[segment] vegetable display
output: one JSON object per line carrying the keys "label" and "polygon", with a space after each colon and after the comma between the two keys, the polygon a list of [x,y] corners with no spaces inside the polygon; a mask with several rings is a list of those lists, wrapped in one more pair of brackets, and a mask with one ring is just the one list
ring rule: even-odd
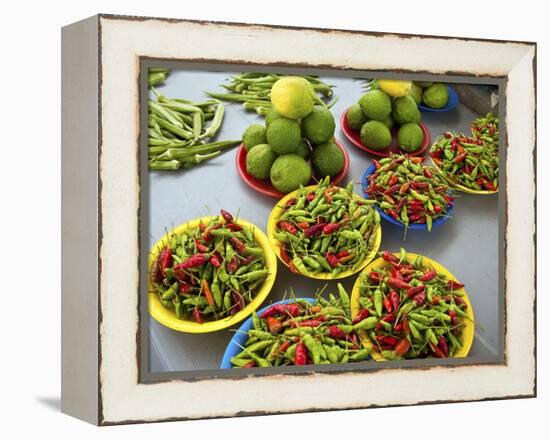
{"label": "vegetable display", "polygon": [[448,214],[449,208],[453,206],[454,199],[449,191],[449,187],[445,181],[439,177],[434,168],[422,165],[423,158],[415,157],[409,157],[405,155],[395,155],[378,161],[374,160],[375,170],[369,177],[365,189],[368,196],[375,200],[379,208],[396,220],[402,222],[406,227],[410,224],[425,224],[428,230],[431,230],[433,221]]}
{"label": "vegetable display", "polygon": [[465,298],[464,285],[439,273],[420,256],[412,257],[402,248],[400,254],[393,254],[387,251],[380,253],[386,264],[381,268],[363,272],[358,279],[360,309],[356,316],[368,316],[373,320],[361,335],[372,344],[372,350],[378,353],[386,360],[434,357],[441,358],[453,357],[462,346],[461,342],[465,321],[469,319]]}
{"label": "vegetable display", "polygon": [[[211,97],[222,100],[232,102],[242,102],[245,110],[251,111],[255,111],[259,114],[265,116],[272,106],[271,99],[271,91],[273,86],[276,81],[290,75],[283,75],[271,73],[265,73],[249,72],[236,75],[231,77],[229,84],[221,84],[229,93],[225,93],[205,92]],[[333,86],[321,81],[317,76],[309,75],[292,75],[298,76],[306,80],[315,92],[316,101],[319,105],[331,107],[336,101],[336,99],[329,104],[325,103],[322,98],[329,99],[333,96]]]}
{"label": "vegetable display", "polygon": [[148,103],[148,148],[149,168],[155,170],[168,170],[187,169],[217,156],[225,150],[238,145],[240,141],[227,141],[204,143],[204,140],[215,137],[222,124],[224,113],[224,106],[221,102],[214,100],[202,102],[195,102],[183,99],[170,99],[160,94],[153,87],[152,92],[156,95],[156,100],[150,99]]}
{"label": "vegetable display", "polygon": [[473,121],[471,125],[471,131],[474,138],[479,139],[491,144],[495,144],[498,148],[499,136],[499,119],[490,112],[483,116],[478,118]]}
{"label": "vegetable display", "polygon": [[330,364],[356,362],[366,360],[369,356],[370,348],[362,348],[356,330],[369,327],[369,318],[358,317],[352,321],[350,314],[350,299],[343,286],[338,284],[338,296],[330,294],[328,299],[318,296],[314,303],[299,299],[272,305],[259,315],[253,313],[253,326],[247,333],[248,338],[239,354],[231,358],[232,368],[243,368],[319,364]]}
{"label": "vegetable display", "polygon": [[344,188],[329,185],[329,179],[326,178],[315,187],[302,188],[282,206],[282,213],[276,219],[276,232],[272,233],[274,238],[280,245],[280,257],[293,272],[308,276],[318,274],[330,274],[333,278],[342,272],[357,270],[367,262],[369,255],[379,243],[380,225],[380,214],[370,206],[373,202],[361,198],[353,192],[353,182]]}
{"label": "vegetable display", "polygon": [[476,138],[460,134],[446,132],[430,147],[430,155],[434,163],[438,168],[441,175],[453,186],[459,185],[475,191],[484,190],[493,192],[498,190],[498,172],[499,168],[498,143],[493,142],[486,134]]}
{"label": "vegetable display", "polygon": [[244,308],[254,297],[268,274],[265,262],[264,250],[259,246],[254,237],[254,231],[252,227],[242,225],[227,211],[221,209],[221,215],[200,222],[197,228],[187,229],[185,233],[179,234],[172,233],[150,268],[150,281],[163,306],[174,310],[177,317],[184,320],[190,320],[200,323],[221,319],[235,314]]}

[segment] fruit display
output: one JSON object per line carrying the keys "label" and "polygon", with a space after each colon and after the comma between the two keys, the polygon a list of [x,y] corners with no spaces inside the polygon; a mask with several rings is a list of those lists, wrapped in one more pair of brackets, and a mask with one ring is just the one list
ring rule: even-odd
{"label": "fruit display", "polygon": [[371,86],[365,94],[353,105],[346,112],[345,119],[351,130],[359,133],[361,144],[376,152],[388,149],[392,145],[394,134],[401,152],[413,153],[419,151],[424,141],[424,133],[420,125],[422,117],[415,100],[409,94],[413,83],[409,81],[376,80],[376,87]]}
{"label": "fruit display", "polygon": [[367,267],[357,280],[354,291],[358,291],[357,305],[353,315],[355,319],[359,316],[372,320],[360,332],[361,337],[371,349],[372,355],[377,360],[415,359],[428,357],[445,358],[466,355],[473,338],[473,315],[463,284],[459,282],[441,266],[425,257],[408,253],[402,248],[400,253],[381,252],[381,258]]}
{"label": "fruit display", "polygon": [[336,126],[334,118],[329,109],[316,103],[315,90],[310,82],[300,76],[284,76],[273,83],[270,96],[272,106],[265,118],[265,126],[254,124],[248,127],[243,134],[242,141],[246,152],[246,172],[256,179],[269,179],[275,189],[284,194],[291,192],[309,183],[314,174],[317,178],[334,177],[342,171],[345,159],[343,150],[335,143],[334,134]]}

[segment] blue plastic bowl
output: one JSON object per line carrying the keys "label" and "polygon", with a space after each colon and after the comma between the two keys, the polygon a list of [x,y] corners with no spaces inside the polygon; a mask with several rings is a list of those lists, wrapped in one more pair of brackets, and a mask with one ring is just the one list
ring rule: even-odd
{"label": "blue plastic bowl", "polygon": [[[368,181],[369,176],[374,173],[376,168],[374,164],[371,164],[366,170],[362,178],[362,188],[363,194],[366,199],[370,198],[369,194],[367,193]],[[374,205],[376,210],[377,210],[382,218],[391,223],[400,227],[405,227],[405,224],[395,219],[391,216],[383,211],[378,205]],[[441,225],[449,218],[452,213],[454,206],[448,207],[447,215],[437,219],[432,222],[432,229]],[[408,225],[408,229],[417,230],[427,230],[426,224],[413,223]]]}
{"label": "blue plastic bowl", "polygon": [[428,107],[422,104],[419,104],[418,107],[421,111],[430,112],[446,112],[454,109],[458,106],[459,102],[459,98],[456,92],[453,87],[447,85],[448,91],[448,100],[445,106],[437,109]]}
{"label": "blue plastic bowl", "polygon": [[[221,369],[228,369],[232,368],[230,359],[240,353],[242,350],[240,346],[244,346],[244,345],[248,338],[247,332],[254,327],[252,317],[249,317],[240,327],[228,344],[224,353],[220,366]],[[275,304],[286,304],[294,302],[298,299],[314,304],[316,299],[310,298],[295,298],[280,301],[270,304],[256,312],[259,316],[270,307]]]}

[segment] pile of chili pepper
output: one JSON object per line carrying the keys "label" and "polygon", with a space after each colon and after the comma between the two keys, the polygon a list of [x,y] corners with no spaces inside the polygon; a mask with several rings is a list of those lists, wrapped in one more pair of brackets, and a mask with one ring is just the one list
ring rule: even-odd
{"label": "pile of chili pepper", "polygon": [[[446,132],[430,147],[430,155],[435,164],[439,167],[440,173],[444,178],[452,184],[459,184],[473,190],[483,190],[496,191],[498,187],[498,172],[499,168],[498,147],[498,142],[488,142],[482,138],[469,137],[463,134]],[[487,136],[482,136],[487,139]]]}
{"label": "pile of chili pepper", "polygon": [[341,272],[359,267],[374,247],[379,228],[380,217],[377,211],[370,206],[373,202],[361,198],[353,192],[353,182],[345,188],[330,185],[330,179],[327,177],[313,189],[300,188],[296,196],[289,199],[282,208],[283,212],[277,220],[277,229],[273,237],[280,242],[280,256],[293,272],[306,275],[313,273],[329,273],[335,276]]}
{"label": "pile of chili pepper", "polygon": [[[211,97],[222,100],[232,102],[242,102],[245,110],[250,111],[255,111],[259,114],[265,116],[267,112],[271,109],[271,90],[274,83],[279,79],[287,75],[268,73],[249,72],[236,75],[231,77],[229,84],[220,84],[230,93],[225,93],[205,92]],[[310,75],[292,75],[299,76],[307,80],[312,86],[314,90],[324,98],[331,98],[333,95],[332,85],[325,83],[316,76]],[[326,104],[321,97],[315,94],[318,104],[330,108],[336,102],[335,98],[330,104]]]}
{"label": "pile of chili pepper", "polygon": [[[225,150],[240,144],[241,140],[204,143],[205,139],[214,138],[221,126],[224,115],[224,105],[220,101],[212,100],[201,102],[195,102],[183,99],[170,99],[160,94],[152,87],[152,91],[156,96],[156,100],[150,99],[148,103],[148,152],[149,168],[155,170],[171,170],[184,169],[192,167],[217,156]],[[211,121],[207,126],[206,121]]]}
{"label": "pile of chili pepper", "polygon": [[241,352],[230,360],[234,368],[243,368],[317,364],[330,364],[356,362],[366,360],[372,349],[361,347],[357,331],[369,327],[369,318],[352,320],[350,313],[350,298],[340,283],[338,288],[339,296],[330,294],[327,299],[318,295],[314,303],[299,299],[286,303],[277,303],[268,308],[258,316],[255,312],[252,317],[253,326],[247,333],[248,338]]}
{"label": "pile of chili pepper", "polygon": [[463,284],[445,277],[424,261],[419,255],[413,261],[402,248],[399,255],[384,251],[381,256],[387,264],[380,270],[373,270],[360,276],[360,296],[359,301],[361,308],[358,315],[372,317],[372,327],[365,330],[373,349],[389,360],[405,358],[451,357],[462,347],[461,338],[465,319],[468,319],[467,306],[463,298],[464,294]]}
{"label": "pile of chili pepper", "polygon": [[482,140],[488,143],[496,144],[497,149],[498,148],[499,136],[499,119],[490,112],[483,117],[480,117],[474,120],[471,125],[471,131],[474,138]]}
{"label": "pile of chili pepper", "polygon": [[170,69],[164,68],[148,68],[148,87],[152,87],[163,84],[170,73]]}
{"label": "pile of chili pepper", "polygon": [[406,155],[394,155],[379,161],[374,160],[375,170],[369,177],[366,186],[366,194],[376,201],[381,210],[407,226],[414,223],[425,224],[430,231],[434,220],[447,215],[449,208],[453,205],[454,200],[445,181],[438,176],[433,167],[422,165],[423,157],[410,157]]}
{"label": "pile of chili pepper", "polygon": [[166,307],[174,310],[178,318],[202,323],[206,321],[218,320],[233,315],[243,309],[254,297],[263,283],[268,273],[265,263],[264,251],[255,240],[253,228],[240,225],[226,210],[221,210],[221,215],[204,222],[199,223],[199,227],[188,230],[181,234],[172,233],[150,268],[150,280],[155,292],[159,295],[161,303]]}

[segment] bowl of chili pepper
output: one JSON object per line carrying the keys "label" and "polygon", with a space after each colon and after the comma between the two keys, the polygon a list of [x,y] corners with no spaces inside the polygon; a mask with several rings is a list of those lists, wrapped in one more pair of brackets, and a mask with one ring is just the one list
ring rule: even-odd
{"label": "bowl of chili pepper", "polygon": [[152,247],[149,258],[149,279],[148,300],[149,312],[154,319],[173,330],[190,333],[205,333],[217,331],[231,326],[243,320],[261,305],[270,292],[276,276],[277,260],[265,234],[256,226],[240,218],[235,218],[223,209],[220,216],[208,216],[182,224],[169,231]]}
{"label": "bowl of chili pepper", "polygon": [[[236,153],[235,160],[237,170],[242,180],[250,187],[260,193],[271,197],[279,199],[285,196],[285,194],[277,190],[271,183],[269,179],[264,180],[258,179],[249,174],[246,168],[246,158],[247,152],[243,143],[238,148]],[[349,167],[349,156],[345,147],[338,140],[334,139],[334,142],[343,153],[344,161],[342,168],[339,173],[332,178],[332,182],[337,186],[346,177]],[[315,183],[315,177],[313,177],[311,183]]]}
{"label": "bowl of chili pepper", "polygon": [[466,136],[462,134],[456,134],[446,131],[431,147],[429,152],[434,166],[438,172],[452,187],[465,193],[483,195],[494,194],[498,192],[498,170],[499,166],[498,149],[498,141],[486,136],[482,138]]}
{"label": "bowl of chili pepper", "polygon": [[[394,154],[397,154],[405,152],[400,147],[397,138],[397,129],[395,128],[391,130],[392,136],[392,143],[387,147],[381,150],[374,149],[364,144],[361,140],[359,132],[352,129],[349,124],[347,118],[348,109],[340,116],[341,129],[347,139],[357,147],[373,155],[381,157],[388,157]],[[423,133],[423,140],[421,146],[415,151],[407,154],[413,156],[422,156],[430,144],[431,140],[430,133],[426,125],[421,121],[419,125]]]}
{"label": "bowl of chili pepper", "polygon": [[327,298],[317,294],[315,298],[293,298],[276,302],[262,309],[242,324],[228,344],[221,363],[221,368],[243,368],[318,364],[358,362],[370,359],[370,348],[362,347],[357,332],[367,323],[351,319],[350,304],[350,297],[342,285],[338,283],[338,295],[330,294]]}
{"label": "bowl of chili pepper", "polygon": [[448,269],[430,258],[407,252],[403,249],[398,253],[382,252],[380,257],[370,263],[356,280],[351,294],[351,311],[354,318],[359,316],[372,318],[372,322],[360,332],[363,345],[372,349],[372,358],[378,361],[433,357],[442,358],[467,356],[473,342],[475,327],[473,310],[464,287]]}
{"label": "bowl of chili pepper", "polygon": [[380,214],[371,206],[374,202],[362,198],[353,192],[353,181],[344,188],[332,185],[327,177],[322,182],[316,185],[301,188],[283,197],[271,211],[268,222],[268,239],[277,256],[293,273],[315,279],[329,280],[348,277],[360,271],[375,257],[381,241],[382,231],[380,225]]}
{"label": "bowl of chili pepper", "polygon": [[[454,207],[454,198],[446,181],[437,178],[432,169],[422,165],[423,158],[413,158],[403,155],[396,155],[379,161],[374,161],[366,170],[362,178],[362,187],[365,198],[377,201],[375,207],[382,218],[395,225],[415,230],[430,230],[441,225],[450,218]],[[411,179],[410,174],[415,174],[415,178]]]}

